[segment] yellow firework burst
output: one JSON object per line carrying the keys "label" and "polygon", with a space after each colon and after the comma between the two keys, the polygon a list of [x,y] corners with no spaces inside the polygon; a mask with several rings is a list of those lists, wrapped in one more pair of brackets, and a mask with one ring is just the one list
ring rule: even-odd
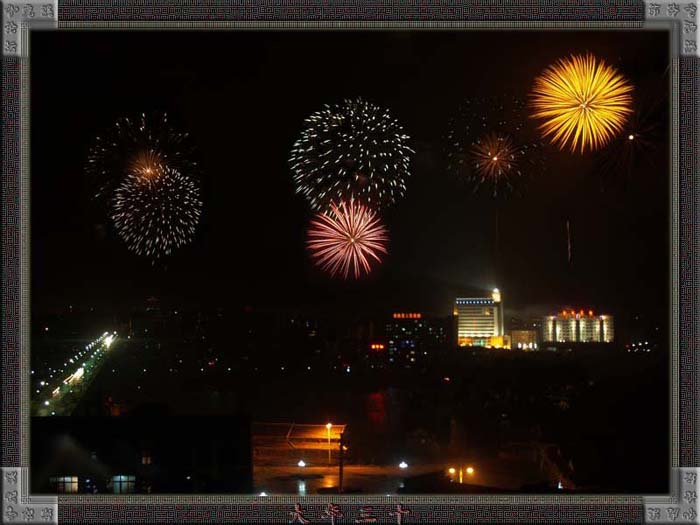
{"label": "yellow firework burst", "polygon": [[632,86],[617,70],[591,54],[562,58],[544,71],[535,81],[531,97],[531,102],[533,110],[532,117],[542,121],[539,127],[545,137],[561,149],[570,148],[572,152],[578,150],[582,153],[587,149],[594,150],[606,145],[622,128],[627,118],[631,114]]}

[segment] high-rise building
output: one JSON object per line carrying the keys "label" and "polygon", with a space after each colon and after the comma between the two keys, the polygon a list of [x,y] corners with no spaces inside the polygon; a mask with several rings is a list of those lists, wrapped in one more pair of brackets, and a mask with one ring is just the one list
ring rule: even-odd
{"label": "high-rise building", "polygon": [[510,334],[511,338],[511,348],[515,349],[530,350],[538,350],[538,345],[537,330],[529,330],[523,329],[521,330],[511,330]]}
{"label": "high-rise building", "polygon": [[389,363],[409,367],[413,367],[430,360],[440,347],[444,346],[447,340],[444,320],[440,319],[426,318],[423,314],[414,312],[397,312],[392,315],[392,319],[386,324],[386,348],[388,352]]}
{"label": "high-rise building", "polygon": [[614,324],[612,315],[594,315],[593,311],[584,312],[584,310],[565,310],[555,315],[551,315],[544,318],[542,334],[544,342],[569,342],[592,343],[611,343],[614,339]]}
{"label": "high-rise building", "polygon": [[504,333],[504,326],[503,305],[501,293],[498,289],[494,289],[490,296],[463,298],[456,298],[455,303],[454,313],[457,318],[457,341],[459,346],[479,346],[510,347],[508,338]]}

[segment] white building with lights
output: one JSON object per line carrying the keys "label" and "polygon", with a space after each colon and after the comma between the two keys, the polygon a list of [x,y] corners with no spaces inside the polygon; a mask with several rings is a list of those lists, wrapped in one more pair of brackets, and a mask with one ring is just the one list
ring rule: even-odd
{"label": "white building with lights", "polygon": [[614,339],[614,324],[612,315],[594,315],[593,310],[586,311],[565,310],[561,312],[544,318],[542,334],[544,342],[561,343],[575,342],[580,343],[612,343]]}

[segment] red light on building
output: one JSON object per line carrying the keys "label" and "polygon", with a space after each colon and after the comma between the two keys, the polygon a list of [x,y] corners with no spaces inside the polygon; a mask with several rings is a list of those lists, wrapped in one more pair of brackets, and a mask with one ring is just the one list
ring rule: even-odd
{"label": "red light on building", "polygon": [[396,319],[421,319],[422,315],[421,313],[393,313],[393,318]]}

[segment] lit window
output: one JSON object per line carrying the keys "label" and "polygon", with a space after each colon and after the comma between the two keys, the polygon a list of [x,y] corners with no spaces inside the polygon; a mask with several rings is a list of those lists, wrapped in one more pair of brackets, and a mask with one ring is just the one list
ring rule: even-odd
{"label": "lit window", "polygon": [[112,478],[113,493],[117,494],[121,494],[134,493],[135,480],[135,476],[129,476],[120,475],[114,476]]}
{"label": "lit window", "polygon": [[72,477],[51,477],[50,480],[52,484],[55,488],[55,492],[60,493],[78,493],[78,477],[70,476]]}
{"label": "lit window", "polygon": [[150,465],[152,462],[152,458],[149,452],[144,452],[142,456],[142,464],[145,465]]}

